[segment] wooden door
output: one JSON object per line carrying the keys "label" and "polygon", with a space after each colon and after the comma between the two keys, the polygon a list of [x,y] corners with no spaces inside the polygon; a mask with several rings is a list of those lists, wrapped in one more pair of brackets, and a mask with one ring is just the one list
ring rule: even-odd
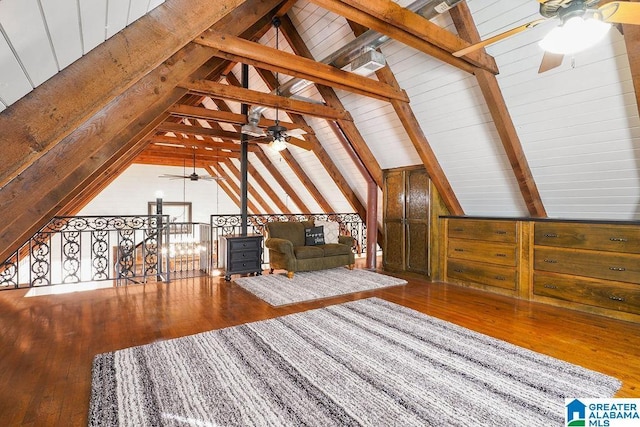
{"label": "wooden door", "polygon": [[405,183],[405,213],[406,253],[405,270],[429,275],[429,227],[430,209],[429,177],[424,169],[406,170]]}
{"label": "wooden door", "polygon": [[404,270],[405,260],[404,250],[405,246],[404,228],[405,208],[405,190],[404,175],[403,171],[390,171],[385,173],[383,186],[384,236],[383,261],[383,268],[390,270],[400,271]]}

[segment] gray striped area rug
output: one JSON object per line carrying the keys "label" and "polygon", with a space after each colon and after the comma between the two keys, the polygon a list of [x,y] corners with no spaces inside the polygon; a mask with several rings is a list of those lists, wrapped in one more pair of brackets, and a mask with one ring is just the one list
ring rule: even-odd
{"label": "gray striped area rug", "polygon": [[564,397],[611,397],[620,386],[618,380],[469,330],[377,298],[370,298],[267,320],[98,355],[94,362],[89,424],[93,426],[479,426],[542,426],[563,425]]}
{"label": "gray striped area rug", "polygon": [[407,284],[406,280],[401,279],[366,270],[358,269],[350,270],[344,267],[325,270],[295,273],[294,277],[290,279],[284,274],[272,274],[234,279],[235,283],[273,306],[279,306],[364,291],[372,290],[387,287]]}

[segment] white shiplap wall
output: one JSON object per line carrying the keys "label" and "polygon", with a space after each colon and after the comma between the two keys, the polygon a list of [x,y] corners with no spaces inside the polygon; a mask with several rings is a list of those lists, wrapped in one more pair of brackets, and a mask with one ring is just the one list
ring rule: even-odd
{"label": "white shiplap wall", "polygon": [[164,0],[0,0],[0,112],[12,104],[64,68],[116,33],[164,2]]}

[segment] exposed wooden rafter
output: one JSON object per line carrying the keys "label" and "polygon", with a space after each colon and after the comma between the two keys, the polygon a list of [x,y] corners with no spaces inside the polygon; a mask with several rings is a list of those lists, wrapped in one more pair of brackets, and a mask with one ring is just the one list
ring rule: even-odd
{"label": "exposed wooden rafter", "polygon": [[[386,16],[382,20],[349,4],[348,0],[343,1],[337,0],[310,0],[310,2],[355,22],[379,32],[466,72],[473,74],[475,69],[480,65],[476,59],[482,59],[482,67],[486,67],[492,73],[497,74],[497,67],[490,57],[476,58],[472,61],[466,58],[457,58],[452,55],[454,45],[450,42],[452,34],[421,17],[408,11],[402,11],[402,16]],[[379,0],[368,0],[359,3],[353,2],[353,4],[377,14],[391,2]],[[423,31],[419,28],[413,28],[409,31],[402,27],[406,26],[401,20],[408,19],[415,25],[414,21],[421,19],[421,25],[429,31]],[[440,47],[443,43],[447,43],[447,48]],[[375,9],[366,5],[378,5]],[[441,39],[436,42],[436,38]]]}
{"label": "exposed wooden rafter", "polygon": [[[546,217],[546,212],[525,155],[518,135],[508,110],[498,82],[494,75],[482,69],[476,69],[475,73],[478,83],[483,94],[504,148],[513,170],[524,201],[529,213],[532,217]],[[462,2],[449,11],[460,36],[472,43],[478,43],[481,39],[478,32],[466,2]]]}

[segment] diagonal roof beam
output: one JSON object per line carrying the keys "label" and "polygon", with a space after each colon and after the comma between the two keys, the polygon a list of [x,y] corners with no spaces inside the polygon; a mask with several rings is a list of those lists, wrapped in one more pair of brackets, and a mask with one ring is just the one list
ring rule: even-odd
{"label": "diagonal roof beam", "polygon": [[[374,155],[373,155],[353,121],[341,120],[336,120],[353,145],[356,152],[365,166],[371,177],[375,180],[378,187],[382,188],[382,170]],[[282,18],[281,29],[283,34],[287,39],[288,43],[296,54],[308,58],[313,58],[311,53],[287,15]],[[318,91],[328,105],[338,109],[344,109],[343,105],[333,88],[322,85],[315,85]]]}
{"label": "diagonal roof beam", "polygon": [[[530,216],[535,217],[547,217],[546,212],[516,130],[508,110],[496,77],[492,74],[482,69],[476,69],[475,74],[480,87],[513,170],[523,198]],[[481,40],[478,32],[466,2],[460,2],[456,8],[451,9],[450,13],[459,34],[470,42],[475,43]]]}
{"label": "diagonal roof beam", "polygon": [[[639,111],[640,111],[640,25],[633,25],[625,24],[623,27],[623,31],[626,48],[636,97],[636,104]],[[639,0],[631,0],[636,2]]]}
{"label": "diagonal roof beam", "polygon": [[[349,0],[342,1],[338,0],[309,0],[310,2],[364,26],[386,35],[398,41],[466,72],[473,74],[478,65],[465,58],[456,58],[450,53],[456,50],[446,49],[434,44],[437,37],[447,41],[452,34],[443,29],[436,29],[437,25],[432,23],[416,14],[410,18],[414,21],[421,17],[420,24],[412,23],[418,27],[405,29],[406,25],[399,21],[403,18],[387,16],[382,20],[348,4]],[[492,59],[483,58],[482,67],[487,69],[494,74],[498,73],[497,67]],[[388,6],[388,0],[367,0],[358,5],[364,8],[364,4],[370,1],[374,4]],[[421,27],[428,28],[431,33],[422,31]],[[425,41],[425,37],[431,41]],[[468,46],[468,42],[464,46]]]}
{"label": "diagonal roof beam", "polygon": [[[176,52],[230,11],[243,2],[242,0],[219,0],[218,7],[212,8],[209,0],[171,0],[160,6],[88,53],[39,87],[33,92],[14,104],[0,115],[0,144],[3,148],[3,160],[0,169],[0,187],[57,144],[124,91],[133,86],[140,77],[146,75],[160,65],[167,57]],[[150,39],[154,40],[152,49],[149,43]]]}
{"label": "diagonal roof beam", "polygon": [[[342,0],[341,2],[359,10],[371,16],[387,23],[387,28],[391,26],[414,35],[427,42],[444,50],[449,53],[455,52],[470,46],[468,42],[456,35],[437,25],[420,15],[389,0]],[[466,59],[470,64],[495,74],[499,73],[495,60],[484,51],[475,51],[466,55]]]}
{"label": "diagonal roof beam", "polygon": [[340,70],[327,64],[320,63],[315,61],[266,46],[226,34],[212,31],[208,31],[195,42],[240,57],[239,61],[249,64],[247,60],[258,61],[260,67],[272,70],[280,70],[290,75],[307,79],[315,82],[350,91],[368,95],[382,100],[397,99],[408,101],[408,95],[403,91],[399,91],[384,84],[360,75]]}
{"label": "diagonal roof beam", "polygon": [[[450,214],[463,216],[464,212],[423,131],[421,126],[414,113],[409,103],[391,100],[391,104],[396,112],[404,128],[412,142],[422,161],[429,176],[441,197]],[[375,72],[378,79],[394,87],[400,87],[398,82],[390,67],[387,65],[381,69]],[[351,21],[348,22],[353,30],[356,37],[357,37],[369,29]]]}

